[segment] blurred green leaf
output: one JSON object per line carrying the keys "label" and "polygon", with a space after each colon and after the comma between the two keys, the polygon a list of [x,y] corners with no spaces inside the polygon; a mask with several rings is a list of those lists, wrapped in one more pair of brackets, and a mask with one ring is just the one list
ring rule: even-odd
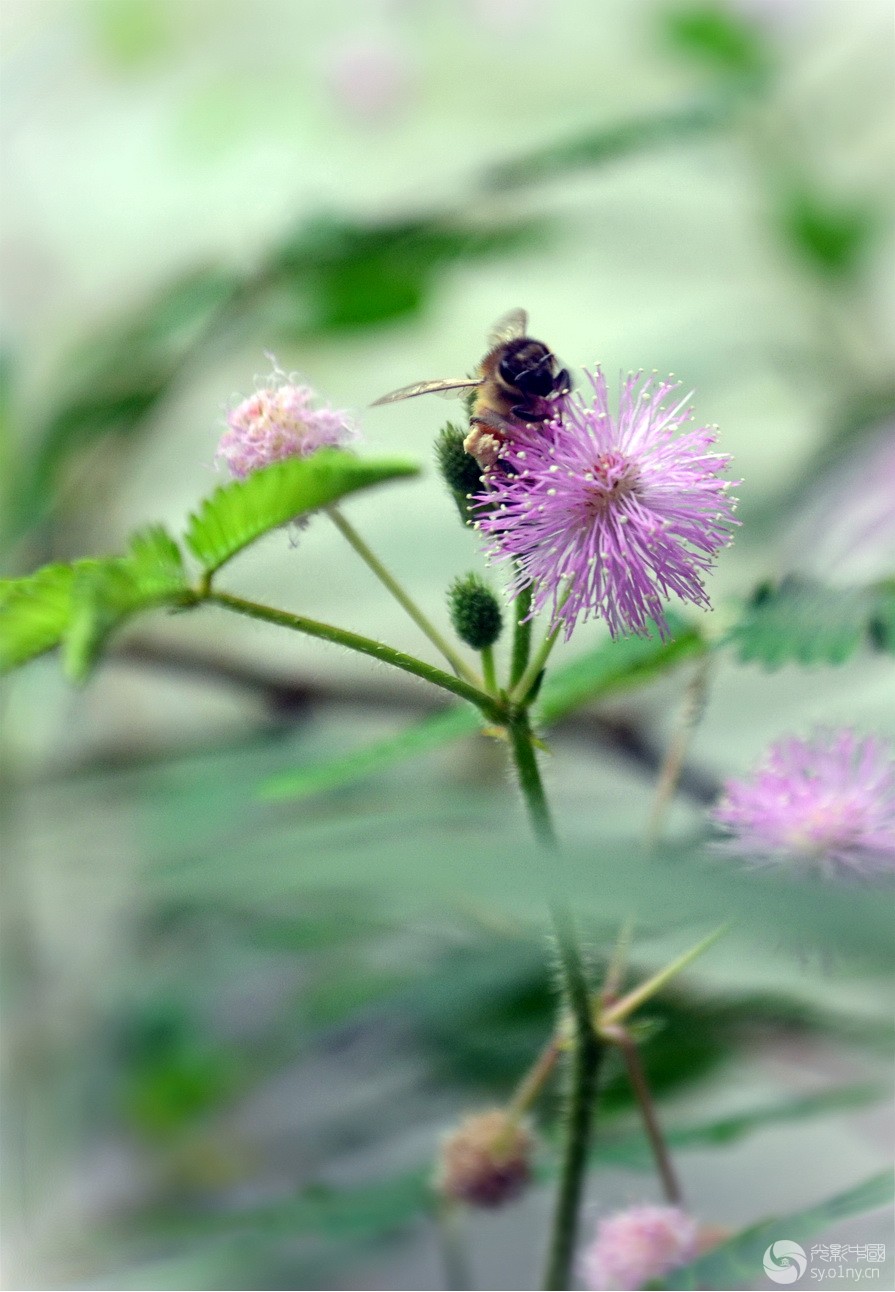
{"label": "blurred green leaf", "polygon": [[[671,1123],[664,1126],[664,1136],[670,1148],[679,1151],[731,1144],[771,1126],[788,1124],[885,1102],[887,1091],[880,1086],[854,1085],[825,1090],[815,1094],[793,1098],[701,1122],[680,1126]],[[634,1169],[654,1170],[655,1160],[642,1128],[623,1135],[614,1135],[611,1131],[597,1141],[593,1153],[595,1168],[608,1163]]]}
{"label": "blurred green leaf", "polygon": [[498,189],[513,188],[539,182],[579,170],[603,165],[665,145],[672,145],[723,128],[733,120],[733,101],[717,98],[667,112],[588,130],[495,166],[485,175],[485,185]]}
{"label": "blurred green leaf", "polygon": [[750,21],[732,8],[716,3],[684,5],[663,15],[664,26],[671,45],[715,73],[751,86],[761,86],[768,80],[773,66],[772,50],[759,23]]}
{"label": "blurred green leaf", "polygon": [[240,288],[240,279],[229,271],[213,268],[191,272],[159,292],[155,299],[135,307],[131,314],[80,346],[68,361],[68,379],[60,378],[64,393],[37,432],[35,454],[23,465],[11,493],[13,504],[8,523],[15,537],[45,517],[66,465],[77,453],[109,436],[123,439],[133,435],[167,392],[193,347],[211,328]]}
{"label": "blurred green leaf", "polygon": [[223,486],[203,502],[198,512],[191,516],[185,540],[209,573],[213,573],[248,545],[271,530],[336,501],[347,494],[390,480],[417,474],[418,468],[407,460],[391,459],[361,460],[350,453],[326,448],[305,459],[291,459],[257,470],[245,479]]}
{"label": "blurred green leaf", "polygon": [[845,663],[868,639],[882,649],[893,649],[892,634],[895,594],[887,585],[843,588],[827,586],[812,580],[789,576],[776,585],[766,583],[759,586],[739,622],[730,633],[729,639],[744,662],[757,662],[771,669],[791,662],[805,665]]}
{"label": "blurred green leaf", "polygon": [[654,1286],[667,1289],[723,1288],[754,1285],[763,1267],[763,1258],[767,1247],[783,1237],[807,1246],[810,1239],[839,1221],[880,1208],[891,1206],[893,1195],[893,1178],[891,1172],[886,1171],[816,1206],[765,1221],[714,1248],[683,1269],[674,1272]]}
{"label": "blurred green leaf", "polygon": [[465,706],[434,715],[392,737],[337,758],[312,763],[305,767],[280,774],[263,783],[260,789],[261,797],[273,800],[298,798],[332,789],[387,768],[397,762],[436,748],[450,741],[481,729],[482,717],[475,708]]}
{"label": "blurred green leaf", "polygon": [[547,673],[537,705],[543,722],[552,722],[586,703],[649,681],[682,662],[704,653],[707,647],[698,629],[675,615],[669,615],[670,640],[663,641],[655,628],[648,637],[631,635],[614,641],[606,641],[571,663]]}
{"label": "blurred green leaf", "polygon": [[[705,649],[698,630],[673,617],[670,621],[675,637],[663,643],[656,632],[648,638],[628,637],[615,642],[608,641],[571,663],[548,673],[538,702],[543,722],[554,722],[584,704],[616,692],[641,685]],[[261,797],[273,800],[300,798],[344,785],[481,729],[482,719],[472,707],[449,710],[428,718],[396,735],[351,753],[279,775],[261,784]]]}
{"label": "blurred green leaf", "polygon": [[438,214],[423,217],[364,224],[328,215],[303,223],[272,255],[264,271],[269,282],[292,293],[298,333],[313,335],[375,325],[420,312],[427,302],[438,275],[453,264],[527,250],[543,241],[545,223],[531,220],[500,224],[476,223]]}
{"label": "blurred green leaf", "polygon": [[864,261],[874,236],[880,226],[879,214],[869,203],[847,202],[828,197],[804,184],[790,189],[780,201],[778,217],[781,231],[797,253],[816,269],[832,277],[844,278],[855,274]]}

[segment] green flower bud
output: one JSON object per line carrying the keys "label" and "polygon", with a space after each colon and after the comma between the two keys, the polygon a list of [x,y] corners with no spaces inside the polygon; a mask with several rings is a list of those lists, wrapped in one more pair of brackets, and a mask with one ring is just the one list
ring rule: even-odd
{"label": "green flower bud", "polygon": [[460,494],[465,501],[467,494],[481,491],[481,471],[475,460],[465,450],[463,446],[466,433],[449,422],[439,434],[436,440],[436,455],[440,473],[450,489],[456,494]]}
{"label": "green flower bud", "polygon": [[502,614],[496,597],[475,573],[471,573],[455,580],[448,591],[448,603],[451,622],[460,639],[477,651],[493,646],[502,631]]}

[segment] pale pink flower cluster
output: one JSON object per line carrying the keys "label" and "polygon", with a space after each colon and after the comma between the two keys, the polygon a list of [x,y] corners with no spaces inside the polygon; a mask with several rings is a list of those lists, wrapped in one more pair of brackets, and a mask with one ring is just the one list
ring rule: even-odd
{"label": "pale pink flower cluster", "polygon": [[581,1273],[586,1287],[594,1292],[610,1292],[640,1289],[694,1259],[698,1253],[698,1230],[696,1221],[681,1209],[673,1206],[644,1204],[630,1207],[604,1217],[599,1222],[594,1240],[585,1250],[581,1259]]}
{"label": "pale pink flower cluster", "polygon": [[314,407],[315,394],[309,386],[298,384],[275,366],[271,375],[256,392],[236,405],[227,415],[227,429],[220,440],[217,457],[226,463],[233,475],[240,479],[263,467],[295,457],[307,457],[324,447],[338,447],[357,436],[347,413],[324,407]]}

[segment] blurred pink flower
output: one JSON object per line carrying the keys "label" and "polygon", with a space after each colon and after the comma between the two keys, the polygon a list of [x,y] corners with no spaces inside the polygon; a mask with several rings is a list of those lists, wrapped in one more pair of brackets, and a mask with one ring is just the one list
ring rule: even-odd
{"label": "blurred pink flower", "polygon": [[895,875],[895,763],[891,746],[880,738],[862,737],[847,729],[817,731],[810,740],[786,738],[771,746],[761,764],[749,778],[728,781],[723,798],[709,815],[730,836],[717,846],[724,852],[762,863],[796,864],[836,876],[872,878]]}
{"label": "blurred pink flower", "polygon": [[325,68],[326,82],[333,99],[340,109],[352,117],[367,122],[377,122],[392,115],[410,99],[412,83],[411,67],[405,54],[396,43],[367,35],[347,40],[330,52]]}
{"label": "blurred pink flower", "polygon": [[678,1207],[660,1205],[637,1205],[607,1216],[599,1221],[594,1241],[584,1250],[581,1260],[581,1273],[586,1287],[596,1292],[643,1289],[650,1282],[662,1278],[676,1268],[694,1259],[698,1250],[698,1232],[695,1220]]}

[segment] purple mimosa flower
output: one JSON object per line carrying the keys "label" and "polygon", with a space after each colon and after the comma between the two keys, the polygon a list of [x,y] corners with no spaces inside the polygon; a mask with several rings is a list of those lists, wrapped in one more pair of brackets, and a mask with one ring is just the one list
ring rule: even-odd
{"label": "purple mimosa flower", "polygon": [[595,1239],[584,1251],[581,1261],[581,1271],[585,1286],[598,1292],[640,1289],[694,1259],[698,1250],[698,1229],[696,1221],[680,1208],[662,1205],[637,1205],[607,1216],[599,1221]]}
{"label": "purple mimosa flower", "polygon": [[258,469],[293,457],[306,457],[324,447],[336,447],[355,437],[355,432],[346,413],[325,407],[314,408],[315,394],[309,386],[298,384],[275,365],[272,373],[254,394],[243,400],[227,414],[227,428],[220,441],[217,456],[225,462],[234,476],[241,479]]}
{"label": "purple mimosa flower", "polygon": [[817,731],[808,741],[790,737],[774,744],[751,777],[727,782],[723,798],[709,815],[730,836],[717,846],[723,851],[761,863],[793,864],[818,869],[825,874],[840,877],[880,878],[895,875],[895,760],[891,746],[884,740],[845,729]]}
{"label": "purple mimosa flower", "polygon": [[662,601],[673,595],[707,609],[711,606],[702,581],[718,551],[730,543],[736,501],[726,494],[731,483],[720,477],[730,458],[714,451],[715,427],[680,429],[693,419],[686,397],[678,398],[679,383],[631,375],[623,383],[617,417],[609,411],[605,378],[599,368],[589,378],[595,395],[589,404],[574,396],[564,403],[561,418],[544,426],[519,428],[504,443],[498,465],[485,474],[486,491],[476,497],[477,527],[487,538],[493,559],[515,563],[512,593],[534,584],[533,614],[550,605],[553,625],[563,624],[567,641],[579,619],[604,617],[613,638],[630,631],[647,635],[652,619],[664,636],[668,633]]}

